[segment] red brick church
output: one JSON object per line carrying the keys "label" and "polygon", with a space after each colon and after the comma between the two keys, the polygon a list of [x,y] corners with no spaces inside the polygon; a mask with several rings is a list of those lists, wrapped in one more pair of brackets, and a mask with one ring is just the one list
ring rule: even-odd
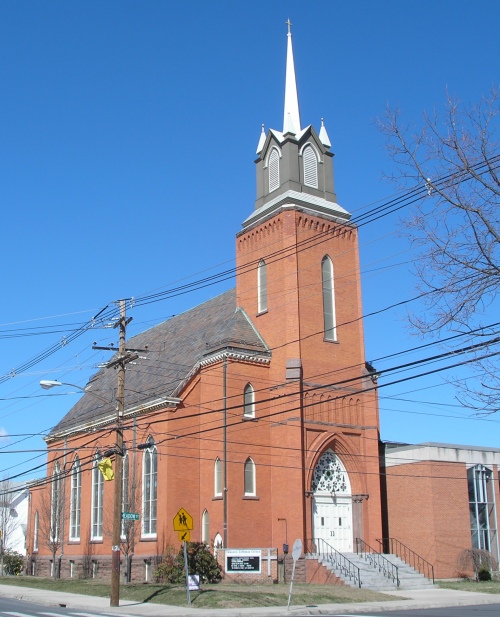
{"label": "red brick church", "polygon": [[[323,120],[319,132],[300,119],[291,38],[289,31],[283,129],[262,131],[255,160],[257,193],[255,205],[236,234],[236,287],[129,340],[129,347],[148,350],[145,358],[127,366],[123,454],[112,454],[113,465],[123,465],[123,511],[137,512],[140,520],[122,524],[122,569],[133,580],[149,580],[168,545],[180,545],[171,521],[182,507],[194,518],[191,540],[202,541],[219,550],[259,549],[270,558],[274,550],[279,561],[284,545],[302,539],[306,552],[317,554],[324,545],[346,555],[355,552],[357,538],[370,547],[379,547],[391,502],[381,496],[379,420],[376,373],[365,361],[357,229],[346,210],[336,202],[332,148]],[[49,484],[32,488],[28,537],[30,573],[47,575],[57,567],[62,577],[104,574],[110,569],[113,483],[106,481],[98,466],[114,442],[116,407],[101,400],[116,387],[116,371],[104,367],[92,378],[90,388],[47,437]],[[275,561],[268,572],[263,564],[260,575],[277,578]]]}

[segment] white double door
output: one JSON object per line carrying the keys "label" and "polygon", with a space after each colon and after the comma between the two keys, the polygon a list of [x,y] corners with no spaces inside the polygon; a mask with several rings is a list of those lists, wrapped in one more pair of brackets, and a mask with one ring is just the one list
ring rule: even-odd
{"label": "white double door", "polygon": [[313,495],[313,537],[321,539],[340,552],[353,552],[352,510],[352,498],[350,496]]}

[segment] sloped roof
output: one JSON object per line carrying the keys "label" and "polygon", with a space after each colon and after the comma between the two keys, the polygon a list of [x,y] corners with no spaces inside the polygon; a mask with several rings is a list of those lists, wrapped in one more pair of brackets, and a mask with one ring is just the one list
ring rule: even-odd
{"label": "sloped roof", "polygon": [[[251,353],[270,355],[269,349],[244,311],[236,306],[236,291],[232,289],[198,306],[172,318],[128,340],[127,349],[148,349],[147,353],[139,353],[146,359],[139,359],[132,363],[127,364],[125,384],[125,411],[167,397],[178,397],[187,379],[203,358],[225,348],[237,349]],[[64,431],[87,426],[110,417],[115,411],[117,372],[110,368],[103,368],[91,379],[88,391],[70,410],[50,433],[49,439]],[[108,400],[109,404],[98,399],[96,395]]]}

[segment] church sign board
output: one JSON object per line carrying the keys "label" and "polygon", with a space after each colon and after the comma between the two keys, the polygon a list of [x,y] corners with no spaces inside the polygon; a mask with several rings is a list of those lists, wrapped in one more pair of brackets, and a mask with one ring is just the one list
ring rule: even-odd
{"label": "church sign board", "polygon": [[226,573],[251,573],[260,574],[261,572],[262,551],[254,549],[237,549],[233,550],[226,550],[225,554],[226,560]]}

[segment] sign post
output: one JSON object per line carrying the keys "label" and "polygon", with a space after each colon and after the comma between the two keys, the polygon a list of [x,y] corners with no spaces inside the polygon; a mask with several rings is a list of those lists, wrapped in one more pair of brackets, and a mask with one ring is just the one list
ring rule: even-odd
{"label": "sign post", "polygon": [[293,562],[293,566],[290,586],[289,595],[288,599],[287,610],[289,610],[292,592],[293,586],[294,576],[296,564],[297,561],[300,557],[302,553],[302,543],[301,539],[296,539],[293,546],[292,552]]}
{"label": "sign post", "polygon": [[187,543],[190,539],[190,531],[193,530],[193,519],[185,509],[181,508],[174,517],[173,524],[174,531],[177,531],[179,540],[183,542],[184,556],[187,595],[188,605],[191,606],[190,590],[188,564],[187,555]]}

